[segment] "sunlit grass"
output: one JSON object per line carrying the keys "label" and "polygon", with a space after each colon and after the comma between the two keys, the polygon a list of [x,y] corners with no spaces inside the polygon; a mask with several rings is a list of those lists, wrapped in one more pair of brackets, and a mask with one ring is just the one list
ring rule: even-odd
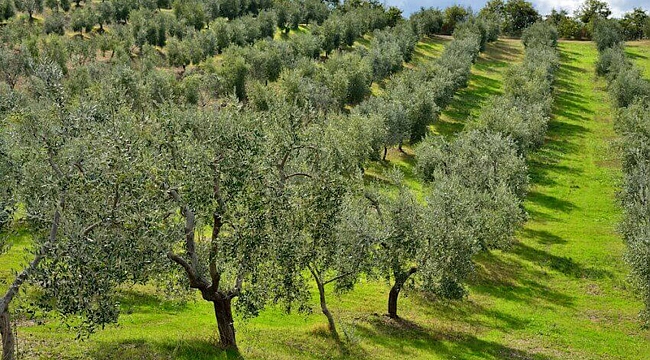
{"label": "sunlit grass", "polygon": [[645,79],[650,80],[650,40],[644,40],[642,41],[636,41],[626,42],[626,54],[628,58],[633,60],[633,62],[643,70]]}
{"label": "sunlit grass", "polygon": [[[603,80],[595,77],[594,69],[597,53],[593,44],[585,42],[561,42],[562,65],[555,83],[555,105],[546,144],[529,159],[532,187],[525,205],[531,218],[518,235],[519,241],[508,251],[483,254],[477,257],[477,270],[469,284],[469,296],[462,301],[445,301],[427,298],[416,292],[406,291],[400,303],[401,322],[384,318],[388,288],[384,281],[363,281],[353,292],[340,296],[330,295],[330,304],[346,340],[343,350],[327,335],[325,318],[319,313],[283,315],[280,309],[271,307],[252,320],[236,322],[242,358],[252,359],[646,359],[650,353],[650,334],[641,327],[636,315],[642,306],[626,282],[627,268],[622,260],[624,245],[615,230],[622,211],[616,205],[615,195],[621,174],[617,151],[611,146],[616,137],[613,129],[611,108]],[[111,326],[83,342],[73,341],[74,335],[52,321],[43,326],[26,324],[19,329],[20,349],[26,357],[123,359],[215,359],[236,358],[237,354],[223,352],[215,347],[216,326],[211,305],[200,300],[181,305],[166,302],[146,288],[138,288],[122,296],[123,315],[118,326]],[[461,92],[444,116],[445,121],[462,124],[433,129],[451,136],[493,95],[501,92],[502,69],[521,58],[521,47],[513,42],[500,42],[493,46],[508,50],[508,59],[499,59],[491,55],[496,49],[491,47],[474,67],[470,88]],[[414,161],[411,148],[405,147],[405,154],[391,148],[387,162],[368,169],[380,178],[385,170],[395,166],[405,171],[410,187],[417,189],[420,185],[412,172]],[[1,276],[21,261],[29,239],[26,233],[15,238],[11,253],[0,257]]]}

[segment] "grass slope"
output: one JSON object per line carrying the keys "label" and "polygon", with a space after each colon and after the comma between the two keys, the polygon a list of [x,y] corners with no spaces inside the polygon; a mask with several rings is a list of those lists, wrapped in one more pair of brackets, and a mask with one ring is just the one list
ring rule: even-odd
{"label": "grass slope", "polygon": [[[242,357],[249,359],[451,359],[644,359],[650,352],[650,334],[640,329],[636,316],[641,307],[624,281],[627,270],[621,259],[624,247],[614,228],[621,214],[615,203],[615,192],[620,176],[617,154],[610,146],[616,137],[612,129],[612,113],[602,80],[593,76],[597,53],[592,43],[564,42],[560,45],[562,64],[556,84],[556,104],[546,146],[530,159],[532,187],[526,207],[531,217],[511,251],[485,254],[478,259],[478,270],[470,285],[470,296],[463,301],[444,302],[407,291],[400,303],[401,321],[389,320],[383,316],[389,286],[379,281],[366,281],[353,292],[340,297],[330,296],[331,307],[349,341],[343,350],[327,335],[325,318],[321,315],[282,315],[278,309],[268,309],[257,318],[237,324]],[[53,323],[42,326],[25,326],[20,329],[21,349],[29,348],[28,357],[62,358],[211,359],[236,357],[213,349],[216,328],[210,304],[198,301],[181,306],[165,302],[144,289],[125,293],[123,316],[119,326],[111,326],[85,342],[71,341],[72,335]],[[488,68],[480,69],[482,60],[474,66],[473,94],[458,94],[457,110],[446,113],[452,120],[462,122],[464,114],[475,111],[476,104],[461,99],[482,92],[499,93],[499,61],[506,63],[511,59],[496,60]],[[475,74],[484,70],[493,80],[478,84]]]}
{"label": "grass slope", "polygon": [[645,78],[650,80],[650,40],[645,40],[641,41],[634,41],[626,42],[625,52],[628,58],[633,60],[637,66],[638,66],[643,70]]}

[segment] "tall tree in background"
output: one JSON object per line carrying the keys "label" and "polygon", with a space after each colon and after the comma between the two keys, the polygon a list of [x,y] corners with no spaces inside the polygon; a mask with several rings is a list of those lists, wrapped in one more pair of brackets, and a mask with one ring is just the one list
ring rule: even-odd
{"label": "tall tree in background", "polygon": [[557,28],[559,37],[566,39],[580,39],[583,34],[584,25],[578,20],[574,18],[569,15],[568,11],[561,9],[558,12],[556,9],[552,9],[551,13],[546,17],[546,21],[552,24]]}
{"label": "tall tree in background", "polygon": [[458,24],[466,20],[470,15],[470,11],[466,8],[459,5],[454,5],[449,7],[444,10],[444,16],[442,28],[442,33],[444,34],[451,35]]}
{"label": "tall tree in background", "polygon": [[625,13],[623,17],[620,21],[626,40],[638,40],[644,38],[644,28],[648,22],[649,17],[647,13],[641,8],[634,8],[633,11]]}
{"label": "tall tree in background", "polygon": [[538,21],[542,17],[530,2],[523,0],[509,0],[504,7],[504,32],[512,36],[520,36],[524,29]]}
{"label": "tall tree in background", "polygon": [[608,3],[606,1],[596,0],[585,0],[585,2],[576,10],[575,15],[585,24],[590,24],[597,17],[604,18],[608,18],[612,13]]}

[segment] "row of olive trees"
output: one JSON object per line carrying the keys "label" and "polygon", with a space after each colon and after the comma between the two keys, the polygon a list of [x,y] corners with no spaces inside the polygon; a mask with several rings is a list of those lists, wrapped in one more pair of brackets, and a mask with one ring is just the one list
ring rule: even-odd
{"label": "row of olive trees", "polygon": [[[177,85],[165,72],[130,61],[112,63],[110,68],[92,58],[69,69],[49,57],[59,58],[56,36],[36,45],[39,61],[25,60],[24,86],[2,88],[3,155],[10,170],[6,189],[12,197],[8,204],[22,203],[36,235],[37,256],[3,299],[3,315],[8,319],[8,304],[31,272],[36,270],[36,284],[43,289],[41,303],[65,314],[82,314],[88,328],[117,320],[116,284],[149,281],[173,271],[172,262],[185,272],[185,285],[198,290],[206,301],[213,303],[222,345],[236,347],[232,306],[243,315],[254,315],[269,303],[283,303],[287,308],[304,309],[308,300],[307,275],[317,283],[322,309],[335,335],[336,327],[326,302],[325,286],[333,282],[339,290],[350,289],[362,273],[379,274],[394,282],[389,295],[389,315],[396,317],[398,292],[415,272],[422,288],[451,298],[464,294],[463,281],[471,269],[471,254],[500,236],[508,236],[510,216],[498,211],[493,198],[480,198],[463,190],[458,178],[440,178],[424,206],[402,187],[399,199],[364,191],[360,178],[364,162],[375,153],[376,130],[383,123],[376,114],[347,116],[331,105],[332,93],[350,95],[354,83],[370,84],[372,72],[361,54],[339,54],[324,63],[325,73],[311,60],[281,72],[278,82],[263,86],[258,80],[256,97],[244,105],[220,98],[193,107],[192,76]],[[467,82],[469,69],[487,34],[473,23],[457,29],[457,38],[425,78],[438,78],[442,85],[434,84],[439,104],[448,102],[456,88]],[[351,72],[348,57],[360,65],[367,77]],[[342,86],[321,86],[334,76]],[[168,102],[179,91],[185,101]],[[402,90],[405,97],[411,85],[405,83]],[[208,77],[195,79],[201,85]]]}
{"label": "row of olive trees", "polygon": [[522,36],[522,41],[526,48],[523,62],[519,65],[509,68],[504,77],[504,94],[494,98],[490,104],[484,108],[474,123],[469,126],[475,129],[488,129],[494,132],[498,132],[512,139],[517,146],[519,153],[524,155],[543,144],[551,113],[553,100],[552,93],[552,85],[555,71],[559,66],[559,57],[555,48],[557,41],[557,33],[554,27],[546,23],[538,22],[525,30]]}
{"label": "row of olive trees", "polygon": [[379,96],[371,97],[354,109],[355,113],[372,116],[378,120],[373,146],[378,150],[383,146],[383,159],[386,159],[388,147],[397,146],[401,149],[402,144],[409,141],[414,143],[422,139],[427,132],[428,125],[436,121],[440,111],[446,107],[457,90],[467,85],[472,64],[488,40],[487,25],[482,19],[471,18],[456,28],[453,41],[446,46],[444,52],[435,62],[405,71],[392,77],[385,91]]}
{"label": "row of olive trees", "polygon": [[[374,195],[364,193],[360,179],[361,165],[372,151],[369,118],[319,112],[307,102],[290,101],[291,89],[276,92],[265,109],[253,110],[224,100],[222,105],[199,107],[137,102],[138,84],[129,80],[136,74],[127,68],[89,69],[96,75],[84,91],[75,91],[73,71],[64,72],[55,62],[42,60],[33,65],[24,88],[3,88],[3,155],[10,166],[11,203],[23,203],[35,236],[37,257],[19,276],[3,299],[2,315],[8,319],[8,306],[21,284],[35,271],[35,284],[40,287],[42,304],[65,314],[83,314],[87,327],[115,321],[119,313],[115,288],[117,284],[152,281],[152,276],[171,271],[169,264],[173,261],[185,272],[187,286],[198,290],[206,301],[213,302],[222,345],[235,348],[232,302],[242,314],[254,315],[270,302],[284,303],[287,307],[305,308],[309,288],[305,274],[311,274],[321,292],[321,306],[335,335],[336,329],[324,296],[324,286],[335,281],[339,289],[351,288],[361,271],[391,270],[394,258],[407,264],[410,260],[401,256],[403,246],[413,249],[419,240],[430,239],[429,267],[452,270],[444,261],[446,248],[441,247],[444,233],[435,223],[420,221],[422,208],[412,197],[405,196],[406,202],[379,203]],[[391,293],[391,307],[395,316],[397,293],[406,279],[400,275]],[[3,326],[3,338],[10,344],[9,320]],[[456,209],[430,208],[454,216]],[[436,276],[443,281],[450,275],[438,271]]]}
{"label": "row of olive trees", "polygon": [[[201,292],[202,298],[213,303],[222,346],[236,347],[232,310],[233,301],[241,315],[254,315],[271,302],[304,309],[308,298],[307,270],[325,276],[338,268],[350,283],[358,277],[350,277],[367,260],[363,242],[345,245],[355,227],[342,212],[353,211],[357,202],[352,195],[361,188],[359,167],[367,153],[364,140],[365,118],[322,113],[292,103],[279,94],[266,111],[255,111],[229,101],[201,108],[194,106],[133,104],[129,96],[129,84],[121,81],[122,74],[109,72],[92,84],[92,91],[76,94],[68,92],[68,80],[55,62],[38,62],[25,90],[5,88],[4,96],[12,101],[3,111],[3,163],[13,164],[2,187],[11,187],[12,203],[22,203],[33,231],[37,256],[2,298],[2,315],[8,317],[8,305],[30,273],[36,271],[34,283],[42,289],[42,303],[64,314],[83,314],[89,327],[117,320],[116,284],[151,281],[154,275],[173,271],[172,262],[185,272],[186,285]],[[9,322],[2,327],[3,340],[10,338]]]}
{"label": "row of olive trees", "polygon": [[597,73],[606,77],[611,98],[617,110],[615,128],[622,136],[622,142],[624,182],[620,195],[624,216],[620,229],[627,246],[626,259],[631,268],[633,280],[641,292],[646,307],[641,315],[646,324],[650,319],[650,226],[650,196],[648,189],[650,178],[650,83],[643,78],[641,70],[627,59],[624,51],[623,34],[619,26],[611,20],[600,20],[596,25],[594,31],[594,39],[600,52],[597,64]]}
{"label": "row of olive trees", "polygon": [[[234,93],[241,99],[246,99],[246,84],[249,79],[263,82],[274,81],[285,68],[296,68],[302,58],[317,58],[323,49],[322,36],[303,34],[290,37],[287,41],[268,39],[275,28],[272,23],[265,32],[259,32],[248,40],[243,37],[232,44],[229,36],[237,33],[234,29],[253,29],[255,26],[240,26],[248,17],[244,17],[226,22],[218,20],[209,28],[199,32],[189,28],[166,41],[166,61],[169,65],[185,67],[188,63],[201,64],[201,68],[183,77],[180,92],[189,95],[178,99],[184,101],[189,98],[196,103],[200,85],[205,83],[204,90],[218,96]],[[110,51],[112,65],[129,65],[135,54],[142,68],[153,69],[165,65],[159,53],[147,40],[155,44],[158,31],[149,31],[146,24],[150,21],[149,10],[139,10],[133,13],[130,24],[115,26],[111,32],[85,39],[61,37],[54,35],[39,37],[29,32],[22,32],[22,27],[10,24],[3,33],[8,41],[3,51],[7,63],[19,63],[26,57],[44,55],[57,62],[67,73],[70,59],[85,63],[94,58],[98,50],[105,54]],[[337,56],[340,68],[325,67],[337,71],[337,76],[325,76],[326,79],[336,79],[329,87],[335,93],[339,104],[360,101],[369,91],[370,81],[365,70],[373,55],[365,52],[355,56]],[[410,58],[416,38],[411,35],[400,42],[401,58]],[[15,65],[2,69],[12,87],[23,72]],[[381,26],[387,21],[368,21],[369,16],[358,16],[357,28]],[[384,37],[391,41],[380,42],[383,48],[401,39],[395,31],[386,31]],[[164,70],[158,72],[155,81],[167,83],[171,73]],[[254,25],[265,23],[262,10],[256,18],[250,18]],[[218,52],[224,52],[223,61],[215,61],[210,57]],[[170,94],[169,86],[162,86],[159,94]],[[378,12],[379,17],[386,16],[382,9],[372,8],[371,12]],[[132,52],[133,43],[141,49],[137,55]],[[154,13],[153,17],[160,16],[163,21],[169,14]],[[357,13],[356,8],[349,8],[345,14]],[[366,8],[361,6],[357,15],[362,15]],[[165,21],[157,22],[152,22],[164,27]],[[341,59],[349,60],[348,64],[341,64]],[[395,29],[409,29],[404,25]],[[267,39],[257,40],[259,35]],[[358,56],[363,56],[364,60],[360,61]],[[146,40],[150,34],[154,38]],[[175,36],[183,37],[179,41]]]}
{"label": "row of olive trees", "polygon": [[[466,203],[472,204],[472,209],[466,214],[459,212],[454,220],[461,223],[459,230],[457,222],[445,231],[448,240],[454,244],[449,258],[465,265],[465,267],[455,266],[455,282],[448,283],[443,294],[448,297],[460,297],[464,292],[462,281],[472,272],[472,256],[478,252],[508,248],[514,237],[514,233],[526,219],[523,203],[528,184],[528,170],[522,149],[531,147],[524,142],[532,140],[510,129],[528,129],[525,133],[536,132],[543,138],[547,113],[529,113],[537,101],[551,102],[550,89],[554,65],[548,65],[548,60],[557,63],[555,51],[556,36],[554,30],[540,23],[524,31],[523,41],[526,46],[525,60],[521,67],[510,70],[511,77],[525,71],[528,77],[519,77],[511,81],[507,76],[502,98],[515,105],[511,109],[499,107],[504,103],[499,99],[485,107],[477,123],[460,133],[453,142],[441,136],[429,136],[416,148],[417,173],[431,188],[429,203],[437,197],[448,196],[449,205],[463,210]],[[497,116],[494,112],[507,110],[498,117],[499,122],[485,121]],[[540,53],[549,52],[547,57],[539,58]],[[545,85],[547,89],[539,89]]]}

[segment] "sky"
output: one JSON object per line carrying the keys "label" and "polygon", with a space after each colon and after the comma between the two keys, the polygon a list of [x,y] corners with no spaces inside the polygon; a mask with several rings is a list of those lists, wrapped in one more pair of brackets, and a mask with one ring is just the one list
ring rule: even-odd
{"label": "sky", "polygon": [[[458,4],[464,6],[469,6],[476,11],[480,10],[488,0],[382,0],[388,5],[395,6],[403,10],[404,15],[406,16],[422,7],[434,7],[445,8],[451,5]],[[558,9],[562,8],[569,11],[572,14],[575,9],[582,3],[582,0],[530,0],[540,13],[544,15],[549,13],[554,8]],[[641,7],[646,10],[650,10],[650,0],[608,0],[614,17],[618,17],[636,7]]]}

